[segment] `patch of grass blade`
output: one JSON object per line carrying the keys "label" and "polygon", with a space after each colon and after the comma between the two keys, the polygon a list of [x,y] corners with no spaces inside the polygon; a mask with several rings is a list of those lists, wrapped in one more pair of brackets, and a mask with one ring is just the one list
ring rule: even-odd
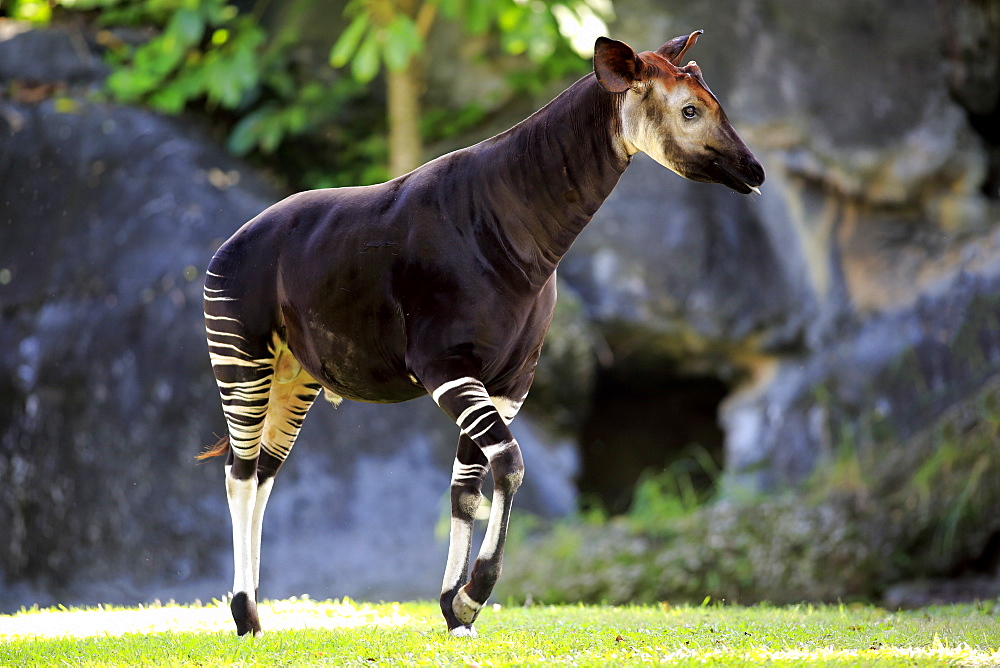
{"label": "patch of grass blade", "polygon": [[228,609],[217,602],[207,606],[155,606],[140,608],[26,610],[0,618],[0,665],[306,665],[446,664],[451,665],[638,665],[667,663],[678,665],[748,665],[767,662],[773,665],[831,664],[840,665],[995,665],[1000,663],[1000,622],[988,606],[945,606],[910,612],[890,612],[873,606],[669,606],[573,606],[487,607],[480,618],[478,639],[452,638],[445,633],[435,603],[356,604],[350,601],[313,602],[307,599],[265,602],[260,608],[265,629],[274,629],[260,638],[239,638],[229,628]]}

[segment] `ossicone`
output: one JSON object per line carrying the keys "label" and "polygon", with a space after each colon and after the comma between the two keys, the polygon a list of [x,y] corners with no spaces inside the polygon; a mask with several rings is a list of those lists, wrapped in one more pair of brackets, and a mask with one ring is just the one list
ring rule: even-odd
{"label": "ossicone", "polygon": [[672,64],[679,67],[684,56],[689,49],[693,47],[699,36],[705,32],[700,29],[687,35],[683,35],[673,38],[660,47],[655,52]]}

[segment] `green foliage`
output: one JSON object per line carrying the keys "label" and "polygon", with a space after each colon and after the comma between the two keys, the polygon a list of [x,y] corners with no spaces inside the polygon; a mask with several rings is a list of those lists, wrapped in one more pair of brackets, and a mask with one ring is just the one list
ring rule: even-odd
{"label": "green foliage", "polygon": [[399,72],[407,67],[412,57],[423,51],[425,47],[424,40],[414,18],[401,11],[395,11],[380,21],[375,4],[364,0],[353,0],[345,7],[345,14],[351,18],[351,22],[334,45],[330,53],[330,63],[335,67],[342,67],[350,62],[353,76],[358,82],[365,83],[374,78],[383,65],[391,71]]}
{"label": "green foliage", "polygon": [[808,505],[801,497],[791,495],[736,503],[718,501],[660,523],[652,530],[639,526],[628,516],[611,519],[602,525],[561,520],[550,531],[511,546],[500,585],[503,596],[551,603],[560,602],[610,603],[670,601],[699,602],[706,597],[733,602],[768,601],[782,603],[804,600],[827,601],[873,593],[871,575],[880,573],[874,560],[882,544],[870,545],[867,536],[851,524],[854,518],[847,508]]}
{"label": "green foliage", "polygon": [[[337,76],[333,69],[302,68],[295,51],[298,44],[293,30],[269,36],[259,21],[268,1],[260,0],[242,12],[233,0],[13,0],[8,12],[13,17],[45,25],[61,12],[84,12],[97,25],[106,28],[100,39],[112,70],[105,89],[118,102],[146,105],[169,115],[200,106],[228,129],[228,148],[237,155],[281,153],[285,161],[290,150],[301,181],[310,186],[368,183],[386,179],[385,159],[388,152],[385,139],[370,137],[373,127],[367,113],[357,129],[345,110],[360,111],[354,103],[368,95],[362,84],[370,82],[382,69],[401,71],[426,49],[426,35],[436,16],[452,22],[473,35],[491,33],[507,54],[523,54],[529,66],[513,72],[510,79],[515,89],[537,89],[544,82],[581,68],[584,62],[572,49],[571,31],[600,25],[611,16],[610,0],[547,0],[529,3],[512,0],[429,0],[407,4],[405,12],[395,0],[353,0],[345,6],[346,26],[330,50],[330,62],[337,67],[349,65],[353,82]],[[420,124],[426,137],[435,141],[472,128],[487,112],[480,103],[473,103],[458,111],[431,107]],[[306,150],[296,148],[295,140],[308,137],[322,145],[334,169],[320,169],[324,152],[313,150],[312,164],[305,158]],[[121,27],[152,29],[148,41],[135,43],[136,33],[122,34]]]}
{"label": "green foliage", "polygon": [[329,119],[331,109],[356,93],[356,87],[345,81],[337,81],[328,86],[315,82],[311,82],[290,93],[288,98],[267,101],[242,117],[230,135],[227,146],[235,155],[244,155],[257,148],[266,153],[274,152],[287,134],[298,135]]}
{"label": "green foliage", "polygon": [[[293,38],[269,38],[255,13],[243,13],[227,0],[57,0],[51,4],[60,10],[88,12],[97,25],[109,29],[102,40],[112,72],[106,83],[107,92],[117,101],[130,104],[144,104],[165,114],[176,114],[195,105],[223,115],[224,123],[231,125],[227,145],[232,153],[242,156],[255,152],[272,155],[294,138],[304,136],[334,124],[365,90],[352,81],[336,77],[332,70],[311,72],[305,79],[293,57]],[[303,179],[308,185],[335,182],[339,185],[376,182],[385,178],[385,169],[379,166],[386,156],[384,141],[345,141],[344,150],[335,152],[346,157],[329,175],[309,169]],[[18,0],[13,15],[45,24],[53,19],[49,3]],[[115,29],[123,27],[152,27],[155,32],[150,40],[137,45],[118,38]]]}
{"label": "green foliage", "polygon": [[[360,605],[349,602],[296,600],[264,602],[262,616],[266,632],[261,638],[240,638],[232,631],[227,606],[153,606],[141,609],[34,610],[0,618],[0,665],[454,665],[740,665],[800,666],[821,664],[881,666],[996,665],[1000,660],[1000,626],[989,606],[941,606],[913,612],[892,612],[872,606],[853,605],[770,607],[742,607],[714,604],[691,606],[486,606],[478,620],[479,638],[452,638],[445,633],[436,602]],[[33,624],[32,617],[46,617],[42,634],[3,636],[5,629],[16,630]],[[77,618],[90,617],[112,631],[80,634]],[[134,622],[123,636],[117,626],[124,616]],[[199,620],[216,615],[221,624],[206,628]],[[292,628],[276,629],[275,624],[294,618]]]}
{"label": "green foliage", "polygon": [[177,114],[192,100],[204,98],[211,105],[235,110],[259,84],[261,76],[267,73],[259,48],[265,41],[264,31],[252,17],[240,15],[236,7],[221,0],[60,0],[64,8],[80,10],[101,9],[98,22],[104,25],[154,25],[160,29],[159,34],[137,48],[121,42],[112,43],[109,58],[116,68],[107,81],[108,88],[114,97],[126,103],[144,102],[165,113]]}
{"label": "green foliage", "polygon": [[463,133],[472,129],[485,118],[487,111],[482,104],[474,101],[457,110],[452,110],[440,108],[430,108],[421,117],[421,135],[427,141],[437,141]]}
{"label": "green foliage", "polygon": [[13,0],[9,9],[10,15],[14,19],[26,21],[42,25],[47,24],[51,19],[51,8],[47,0]]}
{"label": "green foliage", "polygon": [[606,21],[614,18],[610,0],[536,0],[530,3],[519,0],[427,0],[416,13],[403,7],[403,3],[390,0],[353,0],[345,7],[345,15],[352,19],[330,51],[330,63],[335,67],[351,66],[352,75],[360,82],[370,82],[382,67],[397,72],[404,70],[413,58],[424,51],[429,22],[436,12],[459,25],[469,35],[480,36],[495,28],[498,32],[502,49],[510,55],[525,55],[537,66],[560,72],[579,63],[581,57],[589,57],[594,37],[606,30]]}
{"label": "green foliage", "polygon": [[689,454],[678,459],[662,472],[646,472],[636,484],[631,505],[626,516],[636,529],[656,534],[665,530],[672,521],[689,516],[711,499],[715,485],[707,489],[694,481],[699,475],[716,482],[722,473],[708,451],[702,446],[694,445],[688,448]]}

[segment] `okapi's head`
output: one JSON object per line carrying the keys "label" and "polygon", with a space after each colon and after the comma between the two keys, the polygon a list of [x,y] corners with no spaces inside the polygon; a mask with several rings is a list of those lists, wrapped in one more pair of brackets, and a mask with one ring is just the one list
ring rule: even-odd
{"label": "okapi's head", "polygon": [[701,34],[700,30],[671,40],[656,51],[637,54],[623,42],[601,37],[596,41],[594,63],[597,82],[610,93],[625,93],[621,108],[622,134],[628,153],[642,151],[661,164],[682,176],[695,181],[721,183],[740,193],[759,192],[758,187],[766,177],[761,165],[731,125],[722,107],[705,83],[698,65],[692,61],[680,67],[681,59]]}

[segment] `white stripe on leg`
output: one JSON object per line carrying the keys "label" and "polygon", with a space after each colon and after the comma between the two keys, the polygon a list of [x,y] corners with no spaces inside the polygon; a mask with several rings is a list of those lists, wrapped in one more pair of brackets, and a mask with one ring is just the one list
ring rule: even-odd
{"label": "white stripe on leg", "polygon": [[239,480],[231,477],[231,467],[226,467],[226,487],[233,528],[234,570],[234,578],[233,593],[245,592],[255,602],[253,567],[252,534],[252,526],[256,494],[256,479]]}
{"label": "white stripe on leg", "polygon": [[485,560],[493,559],[506,530],[504,514],[504,507],[506,499],[504,492],[495,487],[487,526],[487,530],[478,555],[478,559]]}
{"label": "white stripe on leg", "polygon": [[447,592],[457,586],[466,575],[472,537],[472,523],[466,520],[452,517],[451,524],[447,562],[442,584],[442,593]]}
{"label": "white stripe on leg", "polygon": [[493,404],[501,416],[505,423],[509,425],[517,414],[523,402],[514,400],[506,397],[495,397],[491,396],[490,399]]}
{"label": "white stripe on leg", "polygon": [[[481,499],[481,494],[468,492],[458,498],[459,507],[452,507],[453,516],[451,519],[448,557],[442,587],[442,594],[460,585],[461,580],[466,577],[471,549],[474,518]],[[463,464],[456,458],[453,463],[451,489],[464,482],[475,482],[478,488],[488,468],[481,464]],[[455,517],[454,512],[458,512],[463,516]]]}
{"label": "white stripe on leg", "polygon": [[461,378],[446,382],[436,388],[432,394],[432,399],[440,405],[441,397],[446,393],[454,389],[464,386],[468,386],[475,389],[477,385],[481,387],[481,383],[477,379],[470,377],[463,377]]}
{"label": "white stripe on leg", "polygon": [[256,496],[256,500],[253,511],[252,524],[251,546],[254,592],[259,586],[260,554],[263,516],[274,482],[274,477],[270,477],[258,485]]}

